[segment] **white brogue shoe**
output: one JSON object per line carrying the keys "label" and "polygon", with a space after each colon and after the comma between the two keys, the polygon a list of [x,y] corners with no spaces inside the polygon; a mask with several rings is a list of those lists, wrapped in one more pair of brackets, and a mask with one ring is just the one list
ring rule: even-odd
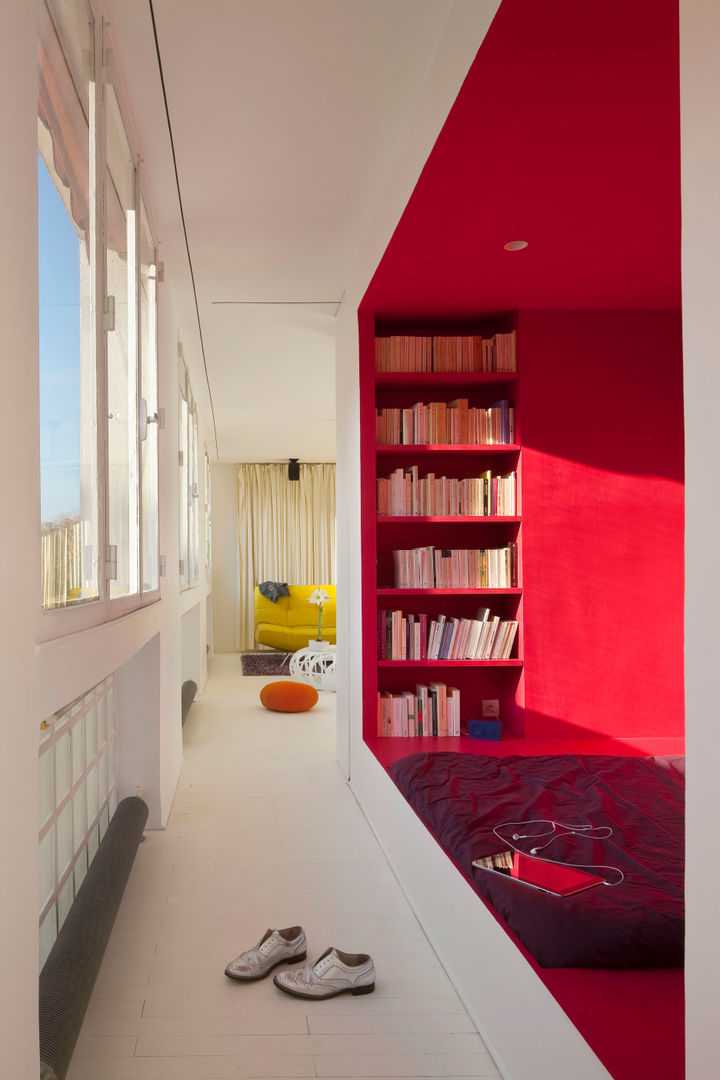
{"label": "white brogue shoe", "polygon": [[265,977],[280,963],[297,963],[306,959],[306,936],[301,926],[282,929],[268,929],[255,947],[242,953],[226,967],[225,974],[230,978],[241,981],[255,981]]}
{"label": "white brogue shoe", "polygon": [[276,975],[273,980],[278,988],[288,993],[302,998],[315,999],[324,999],[348,992],[355,995],[371,993],[375,987],[375,969],[373,959],[368,954],[349,954],[332,947],[324,952],[315,962],[294,971],[284,971]]}

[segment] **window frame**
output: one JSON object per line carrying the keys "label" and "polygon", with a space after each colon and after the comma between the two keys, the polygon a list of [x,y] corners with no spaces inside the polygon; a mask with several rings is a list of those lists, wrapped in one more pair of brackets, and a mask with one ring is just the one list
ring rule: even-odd
{"label": "window frame", "polygon": [[212,490],[210,457],[206,445],[203,449],[204,483],[204,526],[205,534],[204,538],[205,554],[205,579],[207,583],[212,583]]}
{"label": "window frame", "polygon": [[158,243],[146,197],[142,164],[141,160],[137,166],[137,204],[138,256],[137,261],[138,287],[138,421],[140,414],[140,403],[144,398],[143,365],[144,361],[142,321],[142,258],[141,231],[143,226],[142,215],[144,209],[148,230],[152,240],[154,276],[154,332],[152,336],[152,347],[154,358],[153,386],[157,413],[155,433],[156,437],[156,486],[154,507],[155,511],[155,533],[157,540],[155,555],[157,570],[157,585],[143,590],[145,538],[143,524],[143,443],[138,422],[138,478],[139,592],[144,606],[159,599],[160,591],[160,432],[164,424],[161,420],[161,408],[159,402],[159,343],[158,286],[160,279],[158,264]]}
{"label": "window frame", "polygon": [[[200,541],[200,499],[199,426],[197,405],[192,392],[192,387],[181,344],[179,342],[178,397],[178,453],[183,456],[178,458],[179,475],[178,480],[179,504],[178,509],[180,591],[186,591],[197,587],[202,583]],[[183,421],[183,404],[185,408],[185,421]]]}
{"label": "window frame", "polygon": [[[95,264],[95,355],[96,389],[98,583],[98,597],[65,606],[43,608],[39,573],[37,643],[50,641],[109,622],[157,602],[161,594],[159,574],[157,587],[143,591],[142,570],[143,550],[141,442],[139,423],[136,423],[137,482],[133,494],[137,523],[137,542],[138,592],[112,598],[106,573],[109,537],[109,463],[107,426],[108,408],[108,336],[104,315],[107,292],[105,193],[107,177],[106,116],[108,86],[112,86],[131,155],[134,179],[135,238],[136,252],[134,280],[136,320],[133,330],[138,358],[135,386],[136,413],[138,417],[142,392],[142,341],[140,308],[141,268],[139,255],[141,206],[143,207],[153,241],[157,266],[157,235],[153,222],[152,204],[144,177],[133,128],[124,101],[121,82],[103,62],[113,57],[112,36],[108,24],[94,0],[86,0],[94,18],[94,120],[94,154],[90,160],[96,180],[90,196]],[[159,325],[160,289],[155,289],[155,389],[159,400]],[[157,560],[160,565],[160,489],[158,468],[158,487],[156,500],[158,549]],[[48,11],[65,56],[66,48],[49,2]],[[162,442],[158,436],[158,459]],[[75,74],[70,70],[77,89]]]}

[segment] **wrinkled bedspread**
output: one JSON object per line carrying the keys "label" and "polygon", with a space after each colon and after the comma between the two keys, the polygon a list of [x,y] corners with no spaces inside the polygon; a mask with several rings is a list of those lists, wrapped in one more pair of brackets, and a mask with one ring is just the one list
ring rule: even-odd
{"label": "wrinkled bedspread", "polygon": [[[394,763],[389,772],[411,806],[482,897],[495,909],[542,967],[653,968],[683,965],[684,914],[683,893],[684,857],[684,758],[577,755],[488,757],[450,752],[412,754]],[[503,823],[545,818],[571,825],[611,826],[613,834],[604,840],[571,834],[555,839],[541,856],[562,862],[617,867],[626,877],[617,887],[602,885],[565,898],[547,894],[502,876],[471,867],[473,858],[505,849],[492,830]],[[541,838],[512,841],[524,851],[550,840],[552,833]],[[551,828],[540,824],[516,830],[523,833]],[[615,872],[598,870],[610,880],[617,880]],[[501,829],[503,836],[511,836],[513,830]]]}

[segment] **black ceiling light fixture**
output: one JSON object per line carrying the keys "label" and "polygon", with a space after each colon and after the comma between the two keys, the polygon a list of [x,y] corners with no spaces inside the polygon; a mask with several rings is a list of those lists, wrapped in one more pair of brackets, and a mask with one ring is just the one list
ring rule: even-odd
{"label": "black ceiling light fixture", "polygon": [[298,458],[289,458],[288,475],[288,481],[299,481],[300,477],[300,467]]}

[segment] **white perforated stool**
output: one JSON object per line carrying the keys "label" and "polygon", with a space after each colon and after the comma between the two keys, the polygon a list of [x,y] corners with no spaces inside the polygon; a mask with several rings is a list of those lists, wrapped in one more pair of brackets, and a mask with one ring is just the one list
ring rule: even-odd
{"label": "white perforated stool", "polygon": [[321,649],[310,647],[296,651],[291,658],[289,664],[290,677],[309,684],[319,691],[336,691],[336,647],[329,645]]}

